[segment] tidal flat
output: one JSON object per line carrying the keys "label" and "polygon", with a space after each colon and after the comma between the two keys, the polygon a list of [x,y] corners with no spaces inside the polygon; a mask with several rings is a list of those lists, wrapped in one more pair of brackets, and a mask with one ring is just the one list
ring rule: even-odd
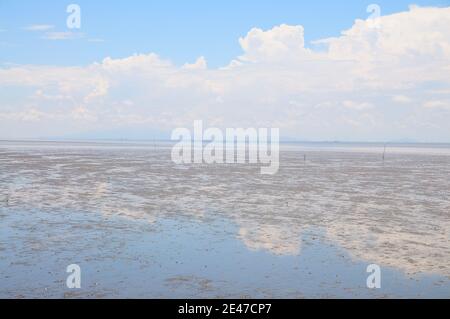
{"label": "tidal flat", "polygon": [[[1,141],[0,149],[0,297],[5,298],[450,298],[450,145],[389,145],[383,161],[384,146],[376,144],[294,143],[281,146],[279,172],[274,175],[261,175],[259,165],[242,164],[212,165],[200,164],[178,165],[170,161],[171,143],[153,142],[29,142]],[[368,289],[366,269],[371,263],[381,266],[381,289]],[[74,263],[81,267],[81,289],[68,289],[66,267]]]}

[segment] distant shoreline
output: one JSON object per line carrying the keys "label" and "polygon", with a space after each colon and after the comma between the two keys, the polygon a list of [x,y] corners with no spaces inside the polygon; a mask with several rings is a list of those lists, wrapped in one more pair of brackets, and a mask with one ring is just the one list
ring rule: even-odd
{"label": "distant shoreline", "polygon": [[[23,143],[93,143],[91,144],[100,143],[128,143],[132,144],[137,143],[172,143],[177,141],[166,139],[58,139],[32,138],[28,139],[24,138],[18,139],[5,138],[5,139],[0,138],[0,143],[12,143],[10,142]],[[355,146],[360,145],[385,146],[383,145],[400,147],[403,146],[417,146],[421,145],[426,146],[443,146],[450,147],[450,142],[407,142],[395,141],[391,142],[375,141],[313,141],[291,140],[280,140],[280,144],[290,145],[291,144],[304,144],[311,145],[315,144],[322,145],[329,145],[333,144],[338,145],[351,145]],[[210,142],[209,140],[203,140],[204,144]]]}

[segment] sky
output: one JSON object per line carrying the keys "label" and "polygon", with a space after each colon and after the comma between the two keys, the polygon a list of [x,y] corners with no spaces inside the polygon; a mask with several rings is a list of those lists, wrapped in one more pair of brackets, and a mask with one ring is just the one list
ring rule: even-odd
{"label": "sky", "polygon": [[[210,126],[225,127],[279,127],[281,135],[289,139],[314,140],[398,141],[450,142],[450,1],[341,1],[255,0],[205,1],[49,1],[0,0],[0,138],[88,137],[93,138],[150,138],[169,135],[175,127],[191,127],[194,120],[201,119]],[[69,15],[65,9],[73,2],[81,8],[81,29],[69,29],[66,22]],[[374,2],[380,10],[380,19],[366,11],[368,6]]]}

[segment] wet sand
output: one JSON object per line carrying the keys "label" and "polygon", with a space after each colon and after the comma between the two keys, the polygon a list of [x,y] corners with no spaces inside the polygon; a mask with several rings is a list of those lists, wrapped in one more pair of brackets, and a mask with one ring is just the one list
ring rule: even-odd
{"label": "wet sand", "polygon": [[[383,162],[381,146],[289,145],[282,148],[279,174],[262,176],[258,165],[175,165],[170,160],[170,145],[162,143],[82,143],[0,142],[0,298],[67,298],[166,297],[179,298],[212,297],[239,298],[255,297],[316,298],[321,297],[356,298],[429,297],[450,298],[450,154],[448,146],[425,147],[421,145],[390,147]],[[69,290],[65,285],[67,264],[79,264],[82,269],[82,290]],[[375,263],[382,267],[382,289],[371,290],[366,287],[366,266]]]}

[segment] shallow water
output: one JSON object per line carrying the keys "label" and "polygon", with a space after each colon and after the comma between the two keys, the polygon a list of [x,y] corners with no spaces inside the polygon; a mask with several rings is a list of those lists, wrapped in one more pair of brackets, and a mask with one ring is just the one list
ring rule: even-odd
{"label": "shallow water", "polygon": [[[282,146],[279,174],[262,176],[258,165],[175,165],[170,160],[170,145],[165,143],[78,143],[0,142],[0,297],[64,297],[68,298],[123,297],[227,297],[285,297],[289,298],[318,297],[388,297],[431,297],[450,298],[450,155],[448,145],[401,145],[388,147],[385,160],[381,156],[383,145],[288,144]],[[82,290],[70,290],[65,287],[66,265],[77,263],[82,267]],[[374,290],[366,288],[366,266],[375,263],[382,267],[382,288]]]}

